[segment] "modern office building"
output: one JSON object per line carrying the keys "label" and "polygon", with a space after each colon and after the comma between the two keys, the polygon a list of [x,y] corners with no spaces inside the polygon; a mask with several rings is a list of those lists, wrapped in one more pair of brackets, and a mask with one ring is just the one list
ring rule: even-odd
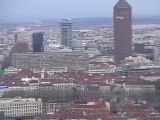
{"label": "modern office building", "polygon": [[7,117],[14,118],[14,117],[18,117],[33,116],[37,115],[42,114],[42,99],[28,98],[23,98],[17,97],[19,98],[6,98],[0,99],[0,111],[4,112],[6,118]]}
{"label": "modern office building", "polygon": [[134,52],[138,54],[144,54],[145,50],[145,44],[143,43],[134,43]]}
{"label": "modern office building", "polygon": [[4,38],[2,36],[0,39],[0,44],[4,44]]}
{"label": "modern office building", "polygon": [[43,69],[47,70],[61,67],[66,68],[67,68],[68,71],[73,70],[86,70],[88,66],[88,62],[87,62],[89,57],[87,53],[83,52],[79,52],[75,51],[74,52],[70,51],[72,52],[61,52],[43,53],[17,53],[13,54],[12,59],[12,63],[13,67],[20,69],[28,68],[38,70],[43,70]]}
{"label": "modern office building", "polygon": [[117,64],[121,61],[125,59],[125,57],[127,57],[131,55],[132,55],[132,9],[130,5],[125,1],[127,0],[119,0],[117,4],[114,7],[114,44],[115,54],[114,52],[115,56],[115,60]]}
{"label": "modern office building", "polygon": [[33,41],[32,42],[33,52],[44,52],[44,49],[43,40],[44,42],[43,33],[41,32],[37,33],[33,33],[32,36]]}
{"label": "modern office building", "polygon": [[61,37],[61,44],[72,49],[73,47],[72,43],[73,45],[72,38],[72,23],[70,19],[62,19],[60,23],[60,27]]}
{"label": "modern office building", "polygon": [[18,35],[16,33],[14,36],[14,42],[15,44],[18,40]]}

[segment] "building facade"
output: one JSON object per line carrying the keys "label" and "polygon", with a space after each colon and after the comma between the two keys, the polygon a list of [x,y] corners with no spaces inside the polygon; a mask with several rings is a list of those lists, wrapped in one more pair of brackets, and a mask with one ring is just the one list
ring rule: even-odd
{"label": "building facade", "polygon": [[52,113],[66,109],[68,109],[70,107],[70,103],[64,102],[59,102],[51,101],[48,101],[44,102],[44,112],[47,113]]}
{"label": "building facade", "polygon": [[88,61],[87,63],[88,58],[88,54],[84,52],[74,52],[70,51],[72,52],[62,52],[44,53],[17,53],[13,54],[12,59],[12,63],[13,67],[20,69],[24,68],[28,69],[43,70],[43,69],[47,70],[59,67],[66,67],[68,71],[75,70],[86,70],[88,66]]}
{"label": "building facade", "polygon": [[157,62],[160,60],[160,40],[156,40],[158,41],[155,41],[154,50],[154,61]]}
{"label": "building facade", "polygon": [[16,42],[14,46],[12,48],[10,52],[10,56],[9,54],[10,58],[13,54],[14,53],[27,53],[28,51],[28,42],[26,41],[20,41]]}
{"label": "building facade", "polygon": [[124,60],[126,56],[127,57],[132,55],[132,9],[130,5],[124,0],[119,0],[119,1],[114,7],[114,43],[115,55],[115,59],[116,63],[120,63],[120,61]]}
{"label": "building facade", "polygon": [[42,114],[42,100],[40,99],[30,98],[24,99],[26,98],[22,98],[18,97],[20,98],[6,98],[0,99],[0,111],[3,111],[5,113],[5,117],[18,117],[33,116],[37,115]]}
{"label": "building facade", "polygon": [[14,36],[14,42],[15,44],[18,40],[18,35],[16,33]]}
{"label": "building facade", "polygon": [[72,49],[73,45],[72,36],[72,23],[70,19],[62,19],[61,23],[60,24],[61,38],[61,44]]}
{"label": "building facade", "polygon": [[32,36],[32,40],[33,38],[32,42],[33,52],[44,52],[44,49],[43,40],[44,42],[43,33],[41,32],[37,33],[33,33]]}

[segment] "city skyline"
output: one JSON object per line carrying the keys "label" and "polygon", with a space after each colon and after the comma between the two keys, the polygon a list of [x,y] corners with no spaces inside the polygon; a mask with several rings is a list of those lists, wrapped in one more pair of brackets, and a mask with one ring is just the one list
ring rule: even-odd
{"label": "city skyline", "polygon": [[75,120],[134,120],[160,120],[160,38],[160,20],[158,4],[158,0],[147,1],[142,0],[86,0],[11,0],[0,0],[0,91],[0,120]]}
{"label": "city skyline", "polygon": [[[96,17],[112,17],[113,12],[112,9],[113,5],[119,0],[109,0],[111,1],[105,0],[99,0],[101,1],[94,0],[90,1],[82,0],[70,0],[69,2],[65,2],[65,5],[63,0],[54,1],[50,0],[22,0],[17,0],[11,1],[5,0],[1,0],[0,9],[0,21],[3,22],[15,22],[24,21],[41,20],[52,19],[71,18],[75,18]],[[131,0],[126,0],[132,5],[133,11],[133,16],[157,16],[160,14],[159,11],[158,3],[160,3],[160,1],[157,0],[147,1],[147,3],[143,0],[137,0],[139,1]],[[145,6],[144,7],[144,2],[145,2]]]}

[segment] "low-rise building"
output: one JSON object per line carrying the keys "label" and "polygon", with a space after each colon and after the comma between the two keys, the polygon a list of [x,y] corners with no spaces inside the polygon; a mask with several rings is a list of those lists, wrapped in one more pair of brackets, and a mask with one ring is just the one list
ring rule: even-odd
{"label": "low-rise building", "polygon": [[5,75],[12,74],[18,74],[18,73],[20,70],[16,68],[12,67],[9,67],[5,69],[4,72]]}
{"label": "low-rise building", "polygon": [[58,102],[51,100],[49,101],[47,101],[43,103],[44,107],[44,112],[47,113],[52,113],[63,110],[68,109],[70,107],[70,103],[64,102]]}
{"label": "low-rise building", "polygon": [[33,116],[37,115],[42,114],[42,101],[41,99],[29,98],[22,98],[19,97],[15,98],[6,98],[0,99],[0,111],[1,111],[5,112],[5,116],[8,117],[18,117]]}

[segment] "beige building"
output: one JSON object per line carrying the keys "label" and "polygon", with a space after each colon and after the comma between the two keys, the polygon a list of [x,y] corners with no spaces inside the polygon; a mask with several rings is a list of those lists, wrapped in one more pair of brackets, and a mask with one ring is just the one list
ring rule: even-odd
{"label": "beige building", "polygon": [[64,102],[56,102],[52,101],[48,101],[46,102],[45,102],[44,106],[45,110],[44,108],[45,111],[43,112],[48,113],[52,113],[66,109],[70,107],[70,103]]}
{"label": "beige building", "polygon": [[0,111],[4,111],[5,112],[5,116],[8,117],[18,117],[33,116],[38,115],[42,113],[42,101],[41,99],[29,98],[22,98],[19,97],[15,98],[6,98],[0,99]]}

